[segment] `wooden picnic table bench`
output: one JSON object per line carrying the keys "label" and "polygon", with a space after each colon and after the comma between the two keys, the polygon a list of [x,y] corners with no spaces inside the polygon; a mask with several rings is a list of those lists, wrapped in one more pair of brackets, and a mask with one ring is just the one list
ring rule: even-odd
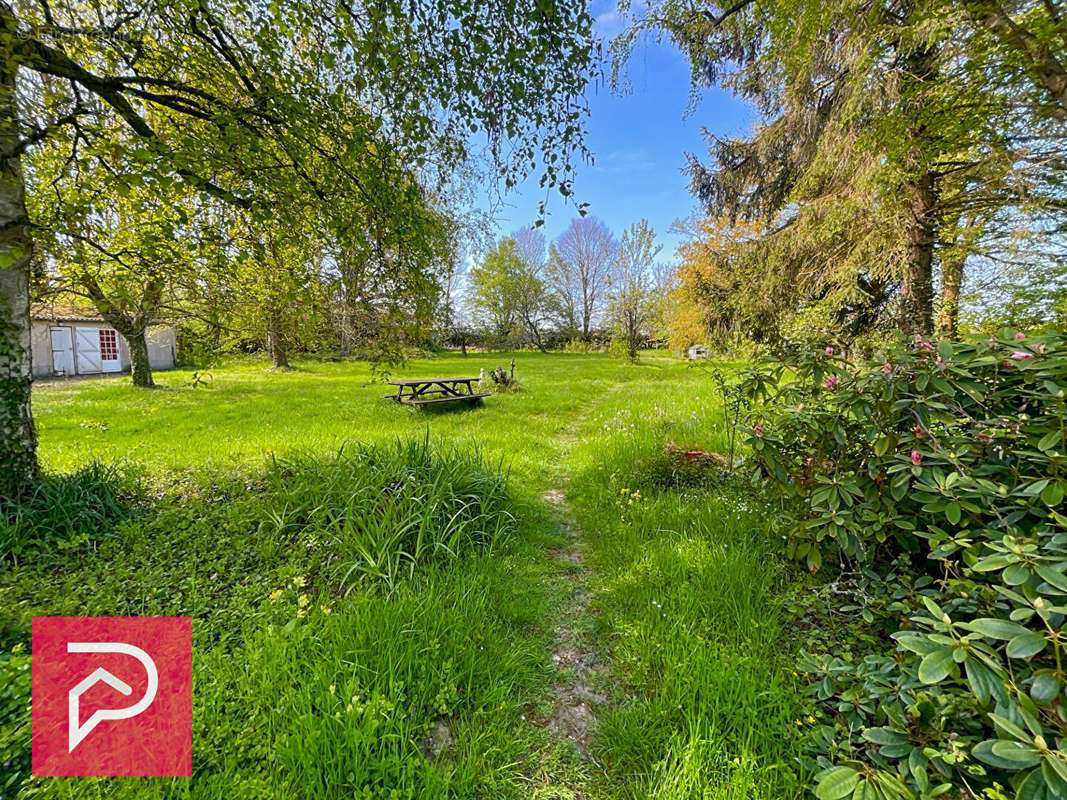
{"label": "wooden picnic table bench", "polygon": [[474,383],[479,381],[479,377],[459,377],[457,378],[429,378],[394,380],[388,381],[389,385],[398,387],[396,393],[383,395],[383,399],[391,399],[404,404],[419,406],[436,403],[459,402],[471,402],[490,396],[490,392],[474,392]]}

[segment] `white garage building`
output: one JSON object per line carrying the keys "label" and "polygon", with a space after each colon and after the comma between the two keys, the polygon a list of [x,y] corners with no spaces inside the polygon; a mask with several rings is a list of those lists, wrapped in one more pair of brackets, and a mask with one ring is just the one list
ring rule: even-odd
{"label": "white garage building", "polygon": [[[52,306],[32,308],[31,351],[32,370],[35,377],[66,376],[128,372],[130,368],[129,348],[125,339],[92,310]],[[153,370],[174,369],[176,358],[176,340],[174,328],[164,325],[151,326],[146,333],[150,365]]]}

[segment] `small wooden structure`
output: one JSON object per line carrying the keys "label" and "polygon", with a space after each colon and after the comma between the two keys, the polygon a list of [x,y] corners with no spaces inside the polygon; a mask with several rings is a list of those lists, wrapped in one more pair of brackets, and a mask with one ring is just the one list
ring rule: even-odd
{"label": "small wooden structure", "polygon": [[476,377],[461,377],[457,378],[426,378],[388,381],[390,385],[398,387],[396,393],[383,395],[383,399],[391,399],[404,404],[419,406],[438,403],[457,402],[474,402],[491,395],[488,392],[474,392],[474,384],[480,380]]}
{"label": "small wooden structure", "polygon": [[689,360],[704,359],[708,359],[708,348],[702,344],[695,344],[687,349],[687,357]]}

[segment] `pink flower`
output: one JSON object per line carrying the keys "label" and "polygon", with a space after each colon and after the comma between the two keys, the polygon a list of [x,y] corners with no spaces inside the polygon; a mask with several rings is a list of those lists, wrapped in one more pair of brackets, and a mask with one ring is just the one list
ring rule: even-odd
{"label": "pink flower", "polygon": [[826,378],[824,385],[828,389],[833,389],[838,382],[838,378],[835,376],[830,376]]}
{"label": "pink flower", "polygon": [[1025,333],[1021,332],[1016,332],[1014,336],[1015,340],[1021,340],[1025,338]]}
{"label": "pink flower", "polygon": [[910,455],[910,458],[913,464],[917,466],[921,463],[922,457],[918,450],[913,450]]}
{"label": "pink flower", "polygon": [[984,444],[988,444],[992,441],[992,437],[987,434],[983,433],[979,433],[977,437],[980,443]]}
{"label": "pink flower", "polygon": [[921,426],[916,424],[915,429],[915,436],[919,439],[923,439],[925,434]]}
{"label": "pink flower", "polygon": [[755,434],[758,438],[763,436],[763,426],[760,424],[755,424]]}
{"label": "pink flower", "polygon": [[922,341],[919,346],[921,350],[928,351],[932,351],[935,349],[933,343],[929,341]]}
{"label": "pink flower", "polygon": [[1012,353],[1011,358],[1017,360],[1034,358],[1034,354],[1023,351],[1016,351]]}
{"label": "pink flower", "polygon": [[833,356],[835,351],[833,347],[832,346],[828,346],[825,350],[826,355],[829,356]]}
{"label": "pink flower", "polygon": [[893,369],[892,365],[888,362],[885,362],[883,366],[883,372],[887,374],[891,373]]}

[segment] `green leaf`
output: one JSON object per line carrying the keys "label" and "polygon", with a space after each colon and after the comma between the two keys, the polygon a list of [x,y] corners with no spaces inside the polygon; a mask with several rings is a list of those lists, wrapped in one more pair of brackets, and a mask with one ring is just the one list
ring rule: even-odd
{"label": "green leaf", "polygon": [[936,643],[932,642],[922,634],[911,631],[903,631],[892,634],[892,638],[896,640],[900,646],[919,655],[926,655],[940,649]]}
{"label": "green leaf", "polygon": [[1015,659],[1024,659],[1029,658],[1043,650],[1046,645],[1046,640],[1041,634],[1034,632],[1028,632],[1012,639],[1008,644],[1006,651],[1007,657]]}
{"label": "green leaf", "polygon": [[1051,672],[1044,672],[1035,676],[1030,687],[1030,696],[1037,703],[1041,705],[1045,705],[1055,700],[1059,693],[1060,685],[1059,681],[1055,674]]}
{"label": "green leaf", "polygon": [[982,706],[988,705],[991,697],[998,693],[998,689],[1000,685],[999,679],[983,664],[977,659],[973,658],[966,661],[965,670],[967,679],[972,691]]}
{"label": "green leaf", "polygon": [[1010,621],[996,618],[979,618],[967,623],[962,623],[962,627],[976,632],[993,639],[1008,640],[1029,633],[1028,629],[1021,625]]}
{"label": "green leaf", "polygon": [[1053,429],[1047,433],[1038,441],[1037,446],[1038,449],[1044,452],[1051,450],[1059,443],[1061,436],[1061,431],[1057,429]]}
{"label": "green leaf", "polygon": [[1035,569],[1039,576],[1046,582],[1060,591],[1067,592],[1067,575],[1044,565],[1038,564]]}
{"label": "green leaf", "polygon": [[1040,762],[1040,755],[1034,748],[1015,741],[999,740],[992,744],[992,754],[1015,766],[1009,768],[1018,769],[1035,766]]}
{"label": "green leaf", "polygon": [[862,734],[863,738],[868,741],[880,745],[890,745],[908,743],[909,741],[907,735],[888,727],[875,727],[865,729]]}
{"label": "green leaf", "polygon": [[1022,563],[1018,563],[1010,566],[1005,569],[1002,574],[1003,579],[1009,586],[1016,586],[1025,583],[1030,578],[1030,571],[1026,564]]}
{"label": "green leaf", "polygon": [[831,769],[822,774],[815,789],[815,793],[819,800],[840,800],[852,792],[859,781],[860,775],[854,770],[848,767],[840,766]]}
{"label": "green leaf", "polygon": [[946,518],[954,525],[959,523],[961,516],[961,509],[958,503],[952,501],[945,509]]}
{"label": "green leaf", "polygon": [[1051,507],[1058,507],[1064,496],[1064,490],[1061,482],[1052,482],[1042,491],[1041,496],[1042,502]]}
{"label": "green leaf", "polygon": [[1046,783],[1040,769],[1034,769],[1028,774],[1020,785],[1016,793],[1015,800],[1042,800],[1046,797],[1045,792]]}
{"label": "green leaf", "polygon": [[988,765],[1003,769],[1017,769],[1016,762],[1001,757],[994,753],[992,749],[993,745],[1003,740],[987,740],[975,745],[972,749],[972,755],[977,759]]}
{"label": "green leaf", "polygon": [[923,683],[930,684],[936,683],[944,679],[952,669],[954,662],[951,648],[942,648],[925,656],[920,663],[918,671],[918,677]]}

